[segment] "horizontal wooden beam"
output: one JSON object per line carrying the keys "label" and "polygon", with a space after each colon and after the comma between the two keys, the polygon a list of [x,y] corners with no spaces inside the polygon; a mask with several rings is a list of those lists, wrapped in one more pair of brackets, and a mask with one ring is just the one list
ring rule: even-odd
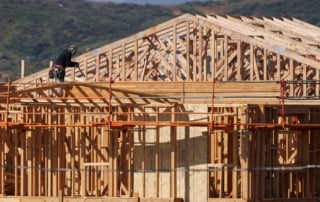
{"label": "horizontal wooden beam", "polygon": [[[81,104],[88,103],[93,105],[99,103],[103,103],[108,104],[110,98],[114,105],[125,104],[139,105],[144,104],[148,105],[152,103],[203,103],[208,104],[212,102],[225,103],[234,103],[238,102],[243,103],[243,101],[249,104],[278,104],[280,95],[280,83],[274,81],[272,82],[117,82],[110,85],[108,82],[90,83],[71,83],[53,84],[45,85],[41,87],[22,90],[10,93],[10,98],[11,102],[18,102],[40,104],[51,103],[49,104],[66,103],[77,103]],[[57,88],[63,88],[66,96],[60,98],[52,97],[47,93],[53,91]]]}

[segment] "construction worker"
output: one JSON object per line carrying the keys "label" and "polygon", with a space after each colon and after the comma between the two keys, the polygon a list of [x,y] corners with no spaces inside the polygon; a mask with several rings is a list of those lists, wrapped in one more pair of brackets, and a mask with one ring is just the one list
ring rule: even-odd
{"label": "construction worker", "polygon": [[[74,45],[70,45],[67,49],[63,50],[56,60],[54,64],[53,63],[54,76],[57,83],[64,82],[65,74],[65,69],[68,67],[79,67],[79,64],[80,63],[71,61],[72,56],[74,56],[77,52],[78,48]],[[60,87],[58,90],[59,95],[61,96],[62,94],[62,90]]]}

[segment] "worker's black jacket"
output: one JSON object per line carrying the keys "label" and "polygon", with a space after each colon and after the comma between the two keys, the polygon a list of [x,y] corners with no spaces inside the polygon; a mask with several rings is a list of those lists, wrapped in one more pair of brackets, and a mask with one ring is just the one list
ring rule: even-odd
{"label": "worker's black jacket", "polygon": [[67,49],[65,50],[60,54],[55,63],[55,64],[63,66],[63,68],[70,67],[74,67],[78,65],[78,63],[76,62],[72,62],[71,59],[72,55]]}

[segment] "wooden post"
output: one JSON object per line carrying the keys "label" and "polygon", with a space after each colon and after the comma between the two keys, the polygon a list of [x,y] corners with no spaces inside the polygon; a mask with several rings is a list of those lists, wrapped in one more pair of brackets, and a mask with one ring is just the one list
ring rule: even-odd
{"label": "wooden post", "polygon": [[254,47],[251,43],[250,45],[250,66],[249,64],[250,70],[250,81],[253,81],[254,79],[254,58],[255,60],[254,55]]}
{"label": "wooden post", "polygon": [[58,196],[58,200],[59,202],[63,202],[64,198],[63,200],[64,196],[63,190],[59,190]]}
{"label": "wooden post", "polygon": [[[134,81],[138,81],[138,40],[139,39],[135,38],[134,43],[134,68],[133,79]],[[112,62],[111,60],[110,62]]]}
{"label": "wooden post", "polygon": [[122,52],[121,50],[122,57],[121,72],[121,81],[125,81],[126,72],[125,69],[125,65],[126,55],[125,48],[126,44],[124,43],[122,43]]}
{"label": "wooden post", "polygon": [[[86,154],[86,138],[85,140],[86,132],[86,128],[81,128],[80,131],[80,146],[81,144],[80,151],[80,155],[79,160],[81,171],[81,193],[80,193],[82,197],[85,197],[87,195],[86,192],[86,168],[84,165]],[[85,116],[85,112],[86,108],[84,106],[82,109],[83,113],[84,111],[83,115],[81,112],[80,117],[81,124],[86,122]]]}
{"label": "wooden post", "polygon": [[173,80],[176,81],[177,81],[177,32],[176,34],[177,30],[177,26],[176,23],[174,23],[173,28],[173,62],[172,60],[173,66]]}
{"label": "wooden post", "polygon": [[[19,176],[18,173],[19,167],[18,169],[19,164],[18,159],[19,152],[17,150],[14,154],[14,182],[15,186],[14,184],[15,189],[14,187],[15,192],[14,195],[17,196],[19,195],[19,178],[18,180]],[[14,138],[13,146],[16,148],[18,147],[18,135],[16,131],[14,134],[12,134]]]}
{"label": "wooden post", "polygon": [[228,36],[226,35],[224,35],[224,39],[223,42],[224,42],[223,46],[224,64],[223,69],[224,67],[224,72],[223,81],[227,81],[228,79]]}
{"label": "wooden post", "polygon": [[22,150],[21,151],[20,163],[21,167],[20,172],[21,179],[20,180],[20,196],[23,196],[27,194],[27,190],[26,192],[28,186],[26,185],[26,181],[25,174],[27,169],[24,167],[28,166],[25,164],[26,160],[26,149],[27,151],[26,141],[27,133],[24,134],[20,136],[21,146]]}
{"label": "wooden post", "polygon": [[27,178],[28,185],[27,183],[28,189],[28,196],[33,196],[32,190],[34,182],[33,184],[33,182],[32,161],[32,147],[30,146],[34,145],[32,139],[32,132],[30,131],[26,131],[27,135],[26,139],[27,143],[27,176],[28,180]]}
{"label": "wooden post", "polygon": [[280,62],[281,58],[281,55],[277,53],[276,58],[277,61],[276,66],[276,73],[277,77],[276,75],[278,81],[282,80],[281,79],[280,73],[281,69],[281,60]]}
{"label": "wooden post", "polygon": [[[240,127],[241,131],[241,149],[240,162],[242,171],[241,174],[242,195],[242,197],[243,200],[248,200],[249,198],[249,189],[248,191],[249,186],[248,167],[248,152],[249,142],[248,144],[249,138],[249,134],[245,127],[242,126]],[[247,119],[246,120],[246,115],[247,107],[243,106],[242,108],[241,115],[241,123],[246,123]]]}
{"label": "wooden post", "polygon": [[195,27],[193,31],[193,36],[192,34],[193,39],[192,44],[193,63],[192,64],[193,76],[192,81],[197,81],[197,70],[196,72],[197,64],[197,27]]}
{"label": "wooden post", "polygon": [[[170,177],[171,181],[171,191],[170,189],[171,194],[170,194],[172,198],[176,198],[177,190],[177,186],[176,188],[177,182],[176,173],[175,168],[176,170],[176,140],[177,142],[176,126],[171,126],[171,131],[170,129],[171,137],[171,164],[171,173]],[[175,122],[175,107],[174,107],[170,110],[172,110],[171,117],[172,122]]]}
{"label": "wooden post", "polygon": [[[0,132],[4,132],[4,134],[2,135],[0,135],[0,161],[1,165],[5,165],[4,161],[5,147],[5,137],[6,133],[4,131],[6,130],[4,129]],[[5,195],[5,187],[4,189],[5,180],[4,169],[0,169],[0,195],[3,196]]]}
{"label": "wooden post", "polygon": [[[54,131],[50,128],[48,128],[48,134],[45,139],[45,143],[46,147],[45,154],[46,159],[45,166],[47,169],[47,171],[45,173],[45,181],[46,196],[50,197],[52,194],[52,190],[51,192],[52,186],[52,176],[51,172],[52,166],[52,143],[53,135],[52,131]],[[52,110],[48,110],[48,124],[51,125],[52,123],[52,113],[51,115]]]}
{"label": "wooden post", "polygon": [[25,60],[21,60],[21,78],[24,78],[25,72]]}
{"label": "wooden post", "polygon": [[108,153],[109,153],[108,158],[108,162],[110,163],[108,175],[108,195],[109,197],[113,196],[113,192],[114,185],[113,187],[114,179],[113,173],[114,171],[114,166],[113,168],[114,160],[113,162],[114,154],[114,139],[111,130],[110,125],[109,127],[108,134],[108,138],[109,142],[107,143],[109,144],[108,149],[109,150]]}
{"label": "wooden post", "polygon": [[186,22],[186,66],[187,76],[186,81],[190,81],[190,23],[188,19]]}
{"label": "wooden post", "polygon": [[[238,170],[237,172],[238,166],[238,145],[238,138],[240,134],[238,134],[238,130],[237,125],[234,125],[233,130],[234,130],[232,134],[232,162],[234,170],[233,169],[232,176],[232,198],[237,198],[238,188]],[[238,112],[233,118],[233,122],[236,123],[238,122]],[[239,110],[237,109],[236,109],[237,111]]]}
{"label": "wooden post", "polygon": [[242,57],[243,59],[242,55],[241,42],[239,39],[237,42],[237,66],[236,64],[237,72],[236,79],[237,81],[241,81],[242,77],[242,74],[241,69],[243,68],[242,65]]}
{"label": "wooden post", "polygon": [[268,78],[268,71],[267,64],[268,66],[267,61],[268,58],[267,57],[267,52],[266,48],[264,48],[263,53],[263,80],[267,80]]}
{"label": "wooden post", "polygon": [[[159,183],[160,177],[159,173],[160,163],[160,135],[159,128],[160,127],[156,126],[156,139],[155,144],[156,148],[155,155],[155,196],[158,197],[159,197],[159,191],[160,185],[159,187],[160,181]],[[159,122],[159,107],[156,107],[156,122]]]}

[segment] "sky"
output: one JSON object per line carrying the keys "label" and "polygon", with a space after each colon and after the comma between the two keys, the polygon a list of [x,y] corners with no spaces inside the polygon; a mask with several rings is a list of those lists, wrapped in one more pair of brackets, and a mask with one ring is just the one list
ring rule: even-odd
{"label": "sky", "polygon": [[[127,3],[144,4],[161,5],[172,5],[184,3],[194,1],[203,2],[208,1],[210,0],[86,0],[89,1],[102,2],[106,2],[111,1],[115,3]],[[218,0],[214,0],[216,1]]]}

